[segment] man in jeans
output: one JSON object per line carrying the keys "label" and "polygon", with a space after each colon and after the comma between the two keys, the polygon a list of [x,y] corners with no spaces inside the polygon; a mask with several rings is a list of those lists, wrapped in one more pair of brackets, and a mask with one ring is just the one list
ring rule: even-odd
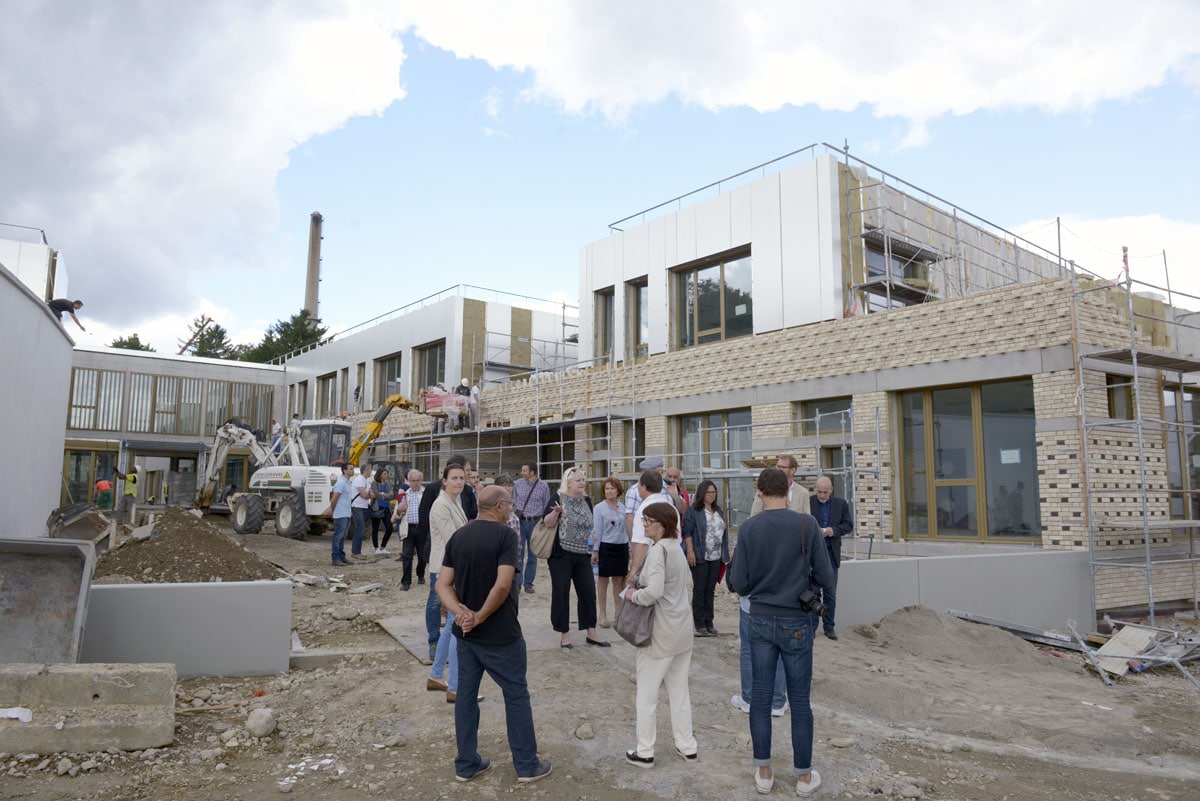
{"label": "man in jeans", "polygon": [[537,464],[531,461],[522,464],[520,470],[520,479],[514,483],[513,496],[514,510],[520,519],[520,535],[526,555],[525,565],[518,565],[515,579],[519,588],[523,585],[525,592],[532,593],[537,563],[537,559],[529,547],[530,538],[533,530],[547,508],[550,498],[550,489],[546,482],[538,478]]}
{"label": "man in jeans", "polygon": [[477,693],[484,671],[500,686],[504,699],[508,739],[518,782],[534,782],[551,773],[551,763],[539,760],[527,679],[527,651],[518,617],[518,592],[514,580],[517,558],[517,533],[506,525],[512,503],[508,491],[496,485],[483,489],[478,498],[479,517],[457,530],[446,544],[441,568],[437,572],[436,588],[442,603],[455,617],[453,626],[458,648],[458,690],[455,700],[455,726],[457,753],[454,764],[456,780],[467,782],[491,768],[492,762],[478,753],[479,706]]}
{"label": "man in jeans", "polygon": [[744,522],[739,530],[738,543],[729,568],[729,588],[750,600],[750,635],[752,682],[749,717],[758,792],[770,793],[774,780],[771,763],[771,702],[777,664],[782,659],[791,711],[791,734],[793,749],[793,767],[798,778],[797,793],[804,798],[813,794],[821,784],[819,773],[811,768],[813,720],[809,698],[812,674],[812,652],[815,621],[809,599],[833,582],[833,570],[816,520],[812,516],[787,509],[788,476],[777,468],[767,468],[759,476],[756,489],[763,502],[763,511]]}
{"label": "man in jeans", "polygon": [[331,507],[334,526],[332,544],[332,565],[337,566],[347,566],[351,564],[347,559],[344,549],[344,544],[351,520],[351,501],[353,496],[350,481],[354,473],[353,465],[344,464],[342,468],[342,475],[334,485],[331,495]]}

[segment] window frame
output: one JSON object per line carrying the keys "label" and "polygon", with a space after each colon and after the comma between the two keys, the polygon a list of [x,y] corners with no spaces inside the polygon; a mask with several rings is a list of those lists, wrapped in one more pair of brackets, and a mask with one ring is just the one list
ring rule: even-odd
{"label": "window frame", "polygon": [[[403,351],[396,352],[374,360],[375,407],[381,406],[391,394],[402,394],[401,380],[403,365]],[[389,376],[394,384],[394,392],[388,392]],[[388,366],[394,364],[394,370],[389,371]]]}
{"label": "window frame", "polygon": [[593,339],[594,355],[597,359],[612,356],[615,349],[615,285],[594,292],[594,335]]}
{"label": "window frame", "polygon": [[[413,372],[413,386],[418,391],[446,381],[446,338],[441,338],[413,348],[412,364]],[[434,368],[437,372],[432,376],[434,380],[428,381],[424,380],[430,376],[429,358],[431,354],[440,352],[438,363]]]}
{"label": "window frame", "polygon": [[[743,332],[730,334],[730,317],[726,302],[730,289],[727,283],[727,268],[735,263],[743,262],[747,271],[752,269],[751,250],[747,247],[736,249],[702,261],[671,269],[672,293],[672,325],[674,348],[678,350],[694,347],[700,345],[753,335],[753,295],[749,292],[749,304],[744,314],[749,316],[749,327]],[[695,279],[699,273],[714,268],[718,269],[717,293],[718,305],[716,326],[700,329],[700,281]]]}
{"label": "window frame", "polygon": [[[68,430],[120,431],[122,426],[122,413],[125,372],[120,371],[76,367],[72,368],[66,426]],[[86,419],[90,424],[80,424]]]}
{"label": "window frame", "polygon": [[[842,426],[831,424],[829,428],[824,427],[820,421],[824,418],[833,418],[836,422],[846,411],[851,412],[847,419],[848,425],[845,433],[849,434],[853,424],[853,396],[835,396],[824,398],[800,401],[798,405],[800,434],[805,435],[810,435],[842,433]],[[822,411],[819,404],[834,404],[834,408],[829,411]],[[841,408],[841,401],[845,401],[845,407]]]}

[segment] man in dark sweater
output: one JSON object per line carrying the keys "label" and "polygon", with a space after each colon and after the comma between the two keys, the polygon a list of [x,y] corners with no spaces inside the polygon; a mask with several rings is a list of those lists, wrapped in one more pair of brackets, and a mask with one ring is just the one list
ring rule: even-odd
{"label": "man in dark sweater", "polygon": [[447,542],[436,586],[441,601],[455,616],[454,629],[458,651],[458,690],[455,700],[455,726],[457,749],[454,772],[458,781],[468,781],[491,768],[492,762],[478,753],[478,731],[480,715],[477,692],[485,670],[503,691],[508,738],[518,782],[534,782],[551,773],[551,763],[539,760],[527,680],[527,651],[518,617],[518,589],[514,582],[517,563],[517,533],[506,524],[513,503],[507,489],[493,485],[482,490],[478,499],[479,517],[456,531]]}
{"label": "man in dark sweater", "polygon": [[750,599],[750,643],[753,680],[749,715],[756,775],[756,788],[763,793],[769,793],[775,781],[771,767],[771,705],[776,665],[782,660],[790,705],[794,771],[798,777],[797,793],[804,798],[815,792],[822,782],[817,771],[811,769],[813,720],[809,698],[812,674],[812,648],[816,622],[808,600],[833,582],[833,571],[817,521],[812,516],[787,509],[788,476],[778,468],[767,468],[759,476],[756,489],[763,502],[763,511],[745,521],[740,527],[736,548],[729,569],[728,585],[733,592]]}

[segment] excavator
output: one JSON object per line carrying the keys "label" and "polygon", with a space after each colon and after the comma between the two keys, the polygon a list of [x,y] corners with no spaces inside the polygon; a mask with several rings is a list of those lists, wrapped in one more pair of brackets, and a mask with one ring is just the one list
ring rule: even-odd
{"label": "excavator", "polygon": [[351,423],[336,419],[305,421],[286,430],[276,448],[259,442],[251,431],[230,421],[218,429],[207,459],[205,479],[198,494],[196,506],[205,510],[213,506],[213,497],[229,450],[235,446],[247,447],[258,467],[250,479],[247,492],[233,494],[228,500],[235,531],[240,534],[258,533],[267,518],[273,516],[276,534],[302,540],[311,528],[311,518],[329,514],[332,489],[341,473],[340,464],[358,464],[366,450],[382,431],[384,421],[394,408],[419,409],[417,404],[400,395],[392,395],[387,398],[352,445]]}

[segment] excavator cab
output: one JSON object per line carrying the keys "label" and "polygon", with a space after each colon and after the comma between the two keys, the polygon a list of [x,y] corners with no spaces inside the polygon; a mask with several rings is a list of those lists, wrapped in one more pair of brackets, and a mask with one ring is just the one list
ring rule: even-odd
{"label": "excavator cab", "polygon": [[352,441],[350,424],[340,420],[314,420],[302,422],[300,442],[307,456],[309,465],[331,465],[337,462],[343,462],[347,459]]}

